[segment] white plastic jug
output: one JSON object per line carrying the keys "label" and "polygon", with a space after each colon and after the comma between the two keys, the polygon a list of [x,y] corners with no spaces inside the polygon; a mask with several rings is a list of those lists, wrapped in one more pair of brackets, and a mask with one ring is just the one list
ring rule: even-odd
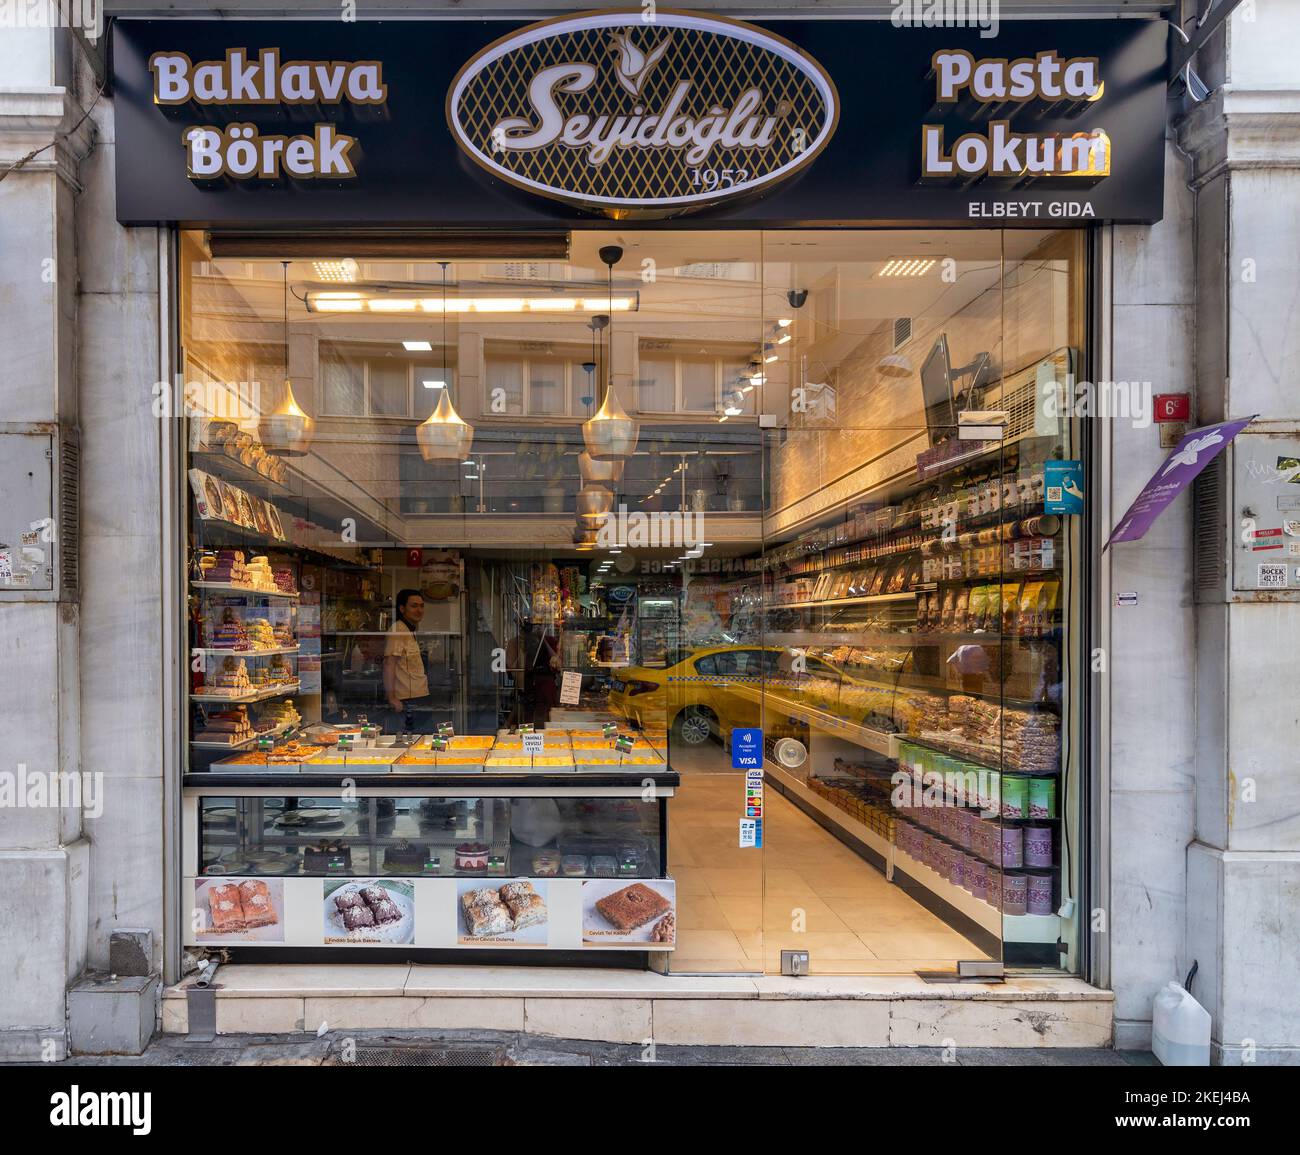
{"label": "white plastic jug", "polygon": [[1164,1066],[1208,1066],[1210,1062],[1211,1016],[1181,984],[1171,981],[1154,996],[1152,1051]]}

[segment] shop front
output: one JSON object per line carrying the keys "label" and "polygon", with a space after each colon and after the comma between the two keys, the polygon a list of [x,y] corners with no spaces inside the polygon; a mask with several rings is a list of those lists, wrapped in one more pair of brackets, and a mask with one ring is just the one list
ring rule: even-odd
{"label": "shop front", "polygon": [[1165,30],[1145,20],[1006,25],[995,58],[974,29],[903,29],[868,21],[737,20],[635,9],[524,22],[375,23],[120,21],[112,33],[119,221],[169,224],[173,361],[174,515],[166,548],[180,728],[173,753],[168,977],[179,978],[182,952],[225,951],[234,962],[406,961],[650,968],[671,975],[934,975],[1011,970],[1094,977],[1088,912],[1098,806],[1090,755],[1091,524],[1084,505],[1096,435],[1074,389],[1095,374],[1096,222],[1158,220],[1162,202]]}

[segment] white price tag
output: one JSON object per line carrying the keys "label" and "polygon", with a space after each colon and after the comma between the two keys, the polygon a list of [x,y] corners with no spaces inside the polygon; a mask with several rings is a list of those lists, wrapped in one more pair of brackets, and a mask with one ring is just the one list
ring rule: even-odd
{"label": "white price tag", "polygon": [[535,731],[523,734],[523,749],[525,754],[529,756],[538,756],[544,753],[544,733]]}
{"label": "white price tag", "polygon": [[580,693],[582,676],[580,672],[567,670],[563,672],[559,697],[559,702],[563,705],[578,705],[580,701]]}

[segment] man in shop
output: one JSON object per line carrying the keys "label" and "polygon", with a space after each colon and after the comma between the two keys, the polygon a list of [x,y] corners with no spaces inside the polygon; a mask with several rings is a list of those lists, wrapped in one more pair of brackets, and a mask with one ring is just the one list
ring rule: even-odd
{"label": "man in shop", "polygon": [[383,678],[385,697],[390,713],[386,730],[413,732],[426,723],[431,709],[427,676],[422,652],[415,634],[424,615],[425,606],[423,597],[419,590],[409,588],[398,591],[396,602],[397,619],[385,639]]}

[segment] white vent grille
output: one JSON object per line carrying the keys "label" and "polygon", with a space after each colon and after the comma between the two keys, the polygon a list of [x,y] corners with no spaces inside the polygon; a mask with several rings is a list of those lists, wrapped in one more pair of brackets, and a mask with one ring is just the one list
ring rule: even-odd
{"label": "white vent grille", "polygon": [[1018,384],[1013,384],[998,402],[998,408],[1006,411],[1008,415],[1004,436],[1006,441],[1012,441],[1035,434],[1035,409],[1037,397],[1036,381],[1031,373],[1027,379]]}
{"label": "white vent grille", "polygon": [[893,336],[892,351],[897,352],[911,340],[912,332],[912,319],[908,317],[894,319],[893,328]]}
{"label": "white vent grille", "polygon": [[504,278],[512,280],[527,280],[534,281],[544,279],[546,267],[542,262],[506,262],[503,267]]}

